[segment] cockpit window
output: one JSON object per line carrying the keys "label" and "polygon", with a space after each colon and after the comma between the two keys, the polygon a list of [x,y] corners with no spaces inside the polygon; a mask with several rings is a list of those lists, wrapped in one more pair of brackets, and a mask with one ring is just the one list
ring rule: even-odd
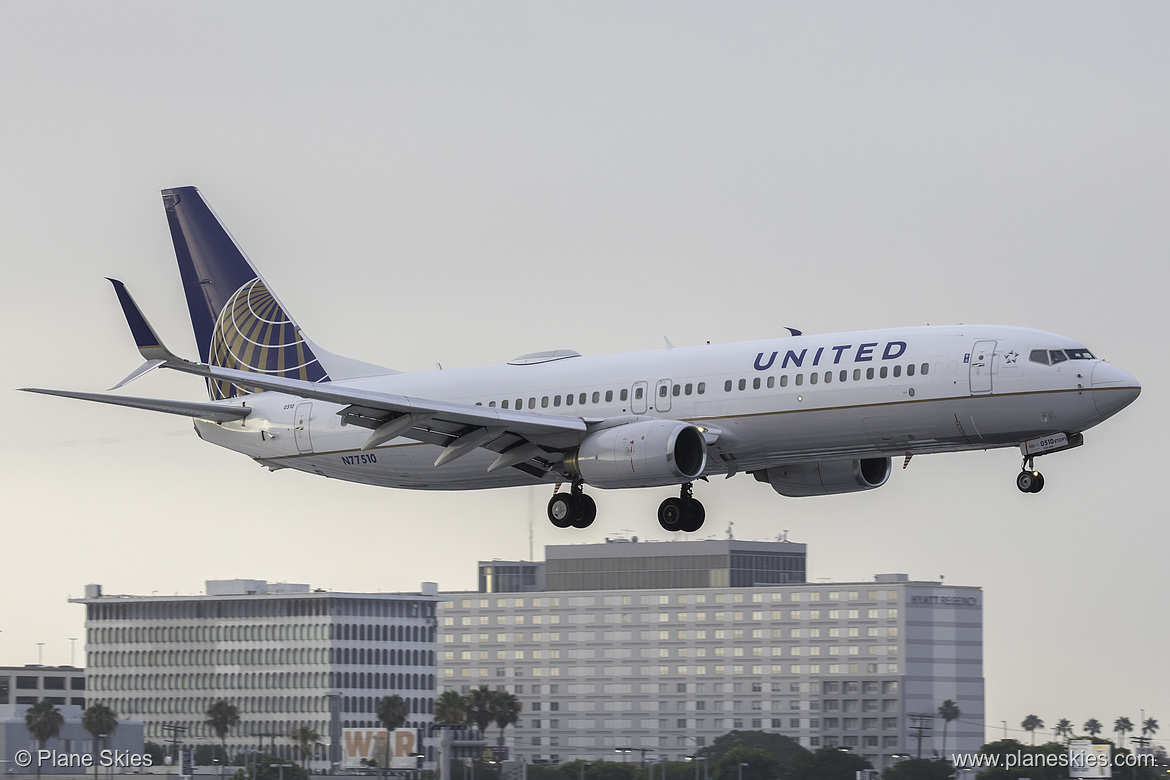
{"label": "cockpit window", "polygon": [[1069,360],[1091,360],[1096,358],[1089,350],[1082,348],[1074,348],[1070,349],[1054,349],[1050,350],[1042,349],[1030,350],[1029,361],[1045,365],[1054,365]]}

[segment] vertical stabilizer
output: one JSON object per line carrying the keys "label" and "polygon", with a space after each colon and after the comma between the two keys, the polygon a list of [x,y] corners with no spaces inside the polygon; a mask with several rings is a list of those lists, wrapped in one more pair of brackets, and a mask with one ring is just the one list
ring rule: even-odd
{"label": "vertical stabilizer", "polygon": [[[298,327],[194,187],[166,189],[162,194],[201,361],[210,365],[314,382],[328,381],[330,377]],[[255,391],[239,384],[209,380],[208,393],[213,400],[248,394]]]}

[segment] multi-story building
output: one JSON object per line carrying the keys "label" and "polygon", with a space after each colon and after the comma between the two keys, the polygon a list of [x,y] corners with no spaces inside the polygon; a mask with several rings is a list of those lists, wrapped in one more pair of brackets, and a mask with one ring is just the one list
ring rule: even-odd
{"label": "multi-story building", "polygon": [[[37,751],[40,747],[28,732],[25,721],[27,707],[46,699],[60,711],[64,721],[57,736],[47,741],[43,748],[71,755],[90,755],[97,751],[108,750],[141,754],[143,746],[143,727],[140,721],[120,717],[118,727],[95,746],[95,738],[81,726],[83,709],[87,706],[85,670],[71,666],[28,665],[21,667],[0,667],[0,774],[36,772],[37,767],[18,761],[17,754],[21,751]],[[77,773],[77,766],[63,766],[45,762],[39,769],[46,773]]]}
{"label": "multi-story building", "polygon": [[205,712],[212,703],[225,698],[239,709],[241,724],[228,735],[229,752],[272,745],[280,756],[292,758],[291,729],[306,723],[331,743],[330,763],[340,760],[341,728],[381,728],[374,710],[378,699],[396,693],[408,702],[410,714],[406,727],[426,734],[433,719],[436,677],[436,585],[425,582],[421,593],[358,594],[311,590],[308,585],[278,585],[256,580],[208,581],[205,596],[135,596],[103,595],[100,586],[87,586],[85,598],[73,600],[86,606],[87,696],[144,722],[146,739],[161,742],[178,726],[187,744],[219,743],[206,721]]}
{"label": "multi-story building", "polygon": [[0,705],[17,704],[31,705],[45,698],[57,706],[67,705],[86,706],[85,695],[85,670],[72,666],[57,666],[27,665],[22,667],[0,667]]}
{"label": "multi-story building", "polygon": [[[616,749],[650,750],[653,756],[679,759],[734,728],[782,733],[813,749],[832,745],[851,749],[882,768],[896,755],[917,752],[913,715],[933,715],[946,698],[957,701],[964,717],[948,726],[948,749],[974,751],[983,741],[982,596],[980,588],[911,581],[906,575],[880,575],[870,582],[808,584],[802,576],[792,584],[760,584],[753,574],[737,580],[733,567],[709,566],[707,583],[697,574],[696,557],[735,557],[723,541],[550,547],[546,574],[550,589],[542,593],[446,593],[439,607],[440,687],[464,691],[482,684],[511,691],[521,699],[524,715],[510,734],[515,754],[533,762],[612,758]],[[680,585],[650,585],[670,570],[670,550],[679,551]],[[789,543],[757,543],[756,557],[796,552]],[[625,573],[595,562],[633,559],[644,562]],[[553,590],[555,559],[566,573],[562,589]],[[922,755],[942,745],[926,731]],[[619,575],[628,577],[621,589],[604,587]],[[758,567],[775,572],[772,562]]]}

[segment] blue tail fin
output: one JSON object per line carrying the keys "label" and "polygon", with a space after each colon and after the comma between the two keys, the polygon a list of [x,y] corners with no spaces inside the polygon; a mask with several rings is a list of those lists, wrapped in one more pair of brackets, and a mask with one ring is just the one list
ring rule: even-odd
{"label": "blue tail fin", "polygon": [[[209,365],[317,382],[330,380],[329,375],[311,345],[194,187],[164,189],[162,195],[201,360]],[[254,391],[238,384],[209,380],[208,391],[212,401],[248,394]]]}

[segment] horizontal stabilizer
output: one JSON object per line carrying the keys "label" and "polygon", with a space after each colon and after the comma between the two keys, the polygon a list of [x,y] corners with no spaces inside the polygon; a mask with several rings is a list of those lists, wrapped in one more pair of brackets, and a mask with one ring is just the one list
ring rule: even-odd
{"label": "horizontal stabilizer", "polygon": [[230,422],[246,418],[251,412],[250,408],[239,406],[224,406],[215,404],[120,396],[96,393],[79,392],[34,388],[20,388],[21,391],[82,400],[153,411],[218,422]]}

